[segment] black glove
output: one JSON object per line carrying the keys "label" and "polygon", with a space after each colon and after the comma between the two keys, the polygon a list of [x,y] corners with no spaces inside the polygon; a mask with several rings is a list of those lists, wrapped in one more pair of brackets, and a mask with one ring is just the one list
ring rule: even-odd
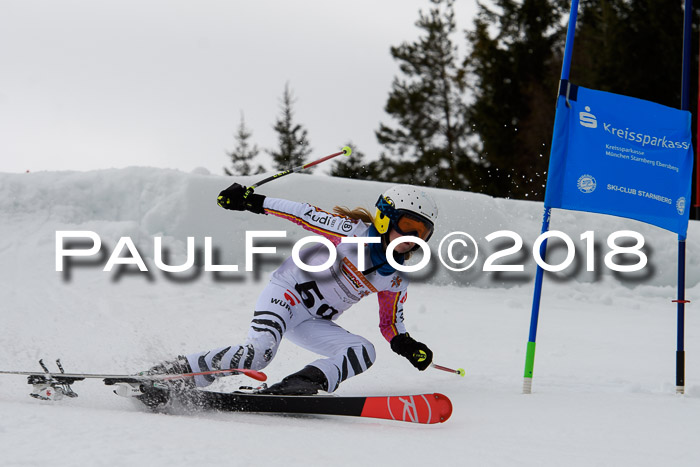
{"label": "black glove", "polygon": [[425,370],[432,363],[433,353],[426,345],[415,340],[407,333],[396,335],[390,342],[391,349],[396,353],[408,359],[414,367],[421,371]]}
{"label": "black glove", "polygon": [[247,188],[235,182],[234,184],[222,191],[220,193],[217,201],[218,205],[226,209],[240,211],[247,210],[259,214],[264,214],[263,202],[266,196],[262,195],[254,194],[251,190],[248,196],[244,198]]}

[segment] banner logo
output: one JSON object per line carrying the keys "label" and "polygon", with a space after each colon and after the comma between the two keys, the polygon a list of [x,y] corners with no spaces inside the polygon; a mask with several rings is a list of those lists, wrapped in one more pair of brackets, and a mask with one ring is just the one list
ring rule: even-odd
{"label": "banner logo", "polygon": [[579,119],[580,125],[589,128],[597,128],[598,125],[596,116],[594,114],[590,113],[591,109],[589,106],[585,106],[585,112],[579,112]]}
{"label": "banner logo", "polygon": [[597,185],[596,180],[594,177],[588,174],[584,174],[579,178],[577,182],[577,186],[580,191],[584,193],[591,193],[595,190]]}
{"label": "banner logo", "polygon": [[680,197],[676,202],[676,208],[679,215],[684,215],[685,211],[686,201],[684,197]]}

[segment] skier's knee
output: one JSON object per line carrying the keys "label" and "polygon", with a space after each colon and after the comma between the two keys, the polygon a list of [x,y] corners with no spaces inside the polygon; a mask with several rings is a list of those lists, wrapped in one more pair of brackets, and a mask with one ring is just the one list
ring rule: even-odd
{"label": "skier's knee", "polygon": [[367,370],[373,364],[376,359],[376,351],[374,345],[368,341],[364,341],[361,346],[361,353],[362,357],[365,362]]}
{"label": "skier's knee", "polygon": [[376,354],[374,346],[363,338],[362,340],[346,347],[342,352],[337,354],[333,357],[316,361],[310,364],[319,368],[325,373],[327,380],[329,392],[334,392],[341,383],[351,377],[361,374],[370,368],[376,359]]}
{"label": "skier's knee", "polygon": [[368,340],[362,337],[360,344],[363,357],[368,363],[368,367],[372,365],[376,359],[376,351],[374,345]]}
{"label": "skier's knee", "polygon": [[371,367],[376,359],[376,352],[373,344],[364,339],[359,343],[348,347],[345,353],[345,356],[350,364],[354,375],[362,373]]}

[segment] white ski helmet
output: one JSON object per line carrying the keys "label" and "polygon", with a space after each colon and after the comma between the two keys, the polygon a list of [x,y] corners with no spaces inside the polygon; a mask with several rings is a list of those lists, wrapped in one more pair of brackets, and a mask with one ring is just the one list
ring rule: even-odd
{"label": "white ski helmet", "polygon": [[404,235],[415,235],[427,241],[433,233],[438,214],[438,209],[434,200],[425,192],[415,187],[408,185],[400,185],[391,188],[381,195],[376,204],[377,209],[374,219],[374,225],[380,234],[386,234],[391,227]]}

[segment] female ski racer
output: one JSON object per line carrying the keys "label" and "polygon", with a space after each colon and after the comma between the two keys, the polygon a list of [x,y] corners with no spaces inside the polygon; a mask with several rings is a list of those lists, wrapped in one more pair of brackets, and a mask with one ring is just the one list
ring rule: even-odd
{"label": "female ski racer", "polygon": [[[203,372],[239,368],[258,370],[265,368],[273,359],[283,337],[302,347],[325,357],[310,363],[301,370],[259,392],[269,394],[296,395],[316,394],[319,390],[334,392],[342,381],[368,370],[377,357],[373,344],[363,337],[350,333],[334,322],[341,314],[364,297],[376,292],[379,303],[379,328],[394,352],[406,358],[419,370],[425,370],[432,362],[432,352],[425,344],[415,341],[406,331],[403,322],[403,306],[407,296],[408,280],[388,263],[386,256],[387,244],[400,236],[411,235],[427,241],[432,235],[438,212],[435,202],[424,192],[412,186],[395,186],[379,197],[375,216],[363,208],[349,209],[336,206],[334,215],[312,205],[268,197],[253,193],[244,198],[246,187],[235,183],[220,193],[217,204],[226,209],[278,216],[330,240],[336,248],[336,260],[331,266],[320,272],[309,272],[298,267],[290,257],[276,270],[257,301],[245,343],[191,354],[153,367],[147,374]],[[308,266],[325,264],[331,255],[326,245],[318,244],[301,251],[300,258]],[[379,243],[369,243],[360,248],[359,254],[364,255],[364,271],[358,268],[358,244],[341,242],[342,237],[374,237],[380,239]],[[394,260],[400,265],[418,245],[406,241],[394,249]],[[205,387],[216,379],[210,375],[195,376],[195,386]]]}

